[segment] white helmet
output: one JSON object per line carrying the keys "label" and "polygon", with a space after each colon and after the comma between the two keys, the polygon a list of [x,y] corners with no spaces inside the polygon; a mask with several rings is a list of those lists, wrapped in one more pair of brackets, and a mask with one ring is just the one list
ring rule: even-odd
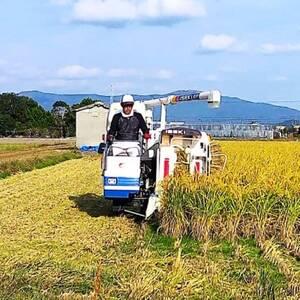
{"label": "white helmet", "polygon": [[134,104],[134,99],[132,95],[124,95],[121,99],[121,105],[125,103],[130,103]]}

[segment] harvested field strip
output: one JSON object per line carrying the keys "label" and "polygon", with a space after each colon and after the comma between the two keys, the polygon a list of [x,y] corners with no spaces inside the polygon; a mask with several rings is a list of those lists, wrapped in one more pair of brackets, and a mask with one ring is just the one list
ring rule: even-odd
{"label": "harvested field strip", "polygon": [[[40,294],[51,287],[52,293],[71,290],[77,292],[84,293],[90,290],[96,267],[103,251],[133,235],[135,231],[135,224],[124,218],[116,219],[105,217],[99,219],[91,217],[84,211],[79,210],[84,195],[97,192],[100,188],[98,164],[96,160],[85,159],[65,162],[59,165],[14,176],[0,182],[0,231],[1,235],[0,244],[0,256],[2,272],[0,292],[5,292],[2,297],[7,296],[7,293],[32,294],[36,292]],[[99,213],[105,208],[92,201]],[[96,201],[100,198],[95,196]]]}
{"label": "harvested field strip", "polygon": [[[67,151],[74,150],[74,147],[70,145],[62,144],[49,145],[41,144],[40,145],[36,144],[13,145],[13,147],[14,148],[10,148],[11,144],[7,144],[1,145],[0,143],[0,149],[2,145],[3,146],[7,147],[8,150],[3,151],[1,152],[0,150],[0,162],[3,162],[19,160],[24,160],[29,159],[33,157],[38,158],[36,157],[41,157],[46,156],[50,154],[56,153],[62,153]],[[18,148],[19,146],[21,147],[25,146],[22,150]]]}
{"label": "harvested field strip", "polygon": [[37,144],[14,144],[12,143],[8,144],[4,144],[0,143],[0,155],[4,153],[2,152],[22,151],[23,150],[33,149],[39,147],[39,145]]}
{"label": "harvested field strip", "polygon": [[2,179],[19,172],[25,172],[30,171],[34,169],[39,169],[53,165],[68,160],[73,159],[77,159],[82,157],[79,152],[71,151],[66,151],[64,152],[45,152],[40,156],[31,156],[27,159],[24,158],[19,160],[16,160],[0,162],[0,179]]}
{"label": "harvested field strip", "polygon": [[66,139],[60,138],[18,138],[14,137],[16,138],[0,138],[0,145],[3,144],[30,144],[28,145],[36,144],[38,145],[43,144],[52,145],[57,144],[61,144],[74,145],[76,140],[75,138],[64,138]]}
{"label": "harvested field strip", "polygon": [[0,182],[0,299],[98,299],[195,299],[258,299],[268,295],[276,295],[278,299],[282,299],[282,288],[286,286],[285,277],[281,274],[276,266],[266,261],[252,240],[240,240],[235,243],[213,241],[205,243],[188,238],[178,240],[158,234],[155,229],[148,225],[142,226],[127,218],[110,216],[109,204],[101,201],[101,192],[99,162],[98,158],[86,157],[82,159],[69,161],[47,168],[13,176]]}

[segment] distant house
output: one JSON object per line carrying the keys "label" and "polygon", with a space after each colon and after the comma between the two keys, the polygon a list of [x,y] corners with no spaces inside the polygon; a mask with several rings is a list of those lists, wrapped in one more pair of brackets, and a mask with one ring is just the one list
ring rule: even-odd
{"label": "distant house", "polygon": [[95,147],[99,145],[99,143],[105,140],[106,128],[107,117],[109,109],[105,104],[99,101],[87,106],[76,109],[76,147],[80,149],[84,147]]}
{"label": "distant house", "polygon": [[277,129],[275,130],[279,130],[282,131],[287,129],[287,126],[279,125],[275,127]]}
{"label": "distant house", "polygon": [[300,132],[300,125],[296,124],[298,125],[294,125],[293,127],[295,131]]}
{"label": "distant house", "polygon": [[275,138],[287,138],[288,134],[287,133],[288,129],[287,126],[282,125],[278,125],[274,127],[276,128],[275,129],[274,134]]}
{"label": "distant house", "polygon": [[300,125],[299,124],[295,124],[294,126],[293,124],[293,137],[298,138],[300,137]]}

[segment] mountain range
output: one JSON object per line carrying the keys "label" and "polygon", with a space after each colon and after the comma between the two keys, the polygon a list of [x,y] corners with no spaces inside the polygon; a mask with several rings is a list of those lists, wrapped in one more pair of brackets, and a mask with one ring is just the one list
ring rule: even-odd
{"label": "mountain range", "polygon": [[[210,109],[206,103],[200,103],[196,101],[177,105],[172,105],[168,107],[168,121],[183,121],[189,123],[246,123],[257,122],[263,124],[289,124],[300,123],[300,111],[291,108],[264,103],[260,103],[248,101],[235,97],[223,96],[221,105],[219,109]],[[33,99],[46,109],[50,110],[54,102],[59,100],[64,101],[70,105],[78,103],[85,98],[90,98],[94,100],[99,100],[109,105],[111,97],[106,95],[90,94],[59,94],[45,93],[38,91],[25,91],[18,94],[29,97]],[[198,91],[190,90],[183,90],[165,94],[137,95],[133,95],[136,100],[148,99],[162,97],[169,95],[189,94]],[[112,101],[119,101],[122,96],[114,96]],[[159,111],[157,108],[154,113],[158,119]]]}

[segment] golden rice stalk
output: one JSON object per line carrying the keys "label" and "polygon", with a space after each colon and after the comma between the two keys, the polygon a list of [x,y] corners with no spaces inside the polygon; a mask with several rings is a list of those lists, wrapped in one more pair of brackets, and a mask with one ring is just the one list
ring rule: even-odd
{"label": "golden rice stalk", "polygon": [[173,265],[173,270],[176,271],[180,270],[181,269],[183,265],[182,258],[182,245],[181,247],[182,238],[179,238],[175,241],[174,246],[174,250],[177,250],[177,254],[176,259]]}
{"label": "golden rice stalk", "polygon": [[[294,297],[294,296],[297,297],[292,299],[299,299],[300,295],[300,283],[299,279],[297,280],[296,280],[289,282],[287,292],[288,295]],[[290,299],[289,297],[288,299]]]}
{"label": "golden rice stalk", "polygon": [[71,292],[67,293],[65,293],[61,294],[58,298],[60,300],[93,300],[95,299],[95,295],[96,294],[92,293],[89,295],[84,295]]}
{"label": "golden rice stalk", "polygon": [[267,240],[264,242],[259,242],[259,245],[263,252],[264,257],[279,268],[279,269],[285,276],[291,280],[295,280],[298,281],[300,277],[299,278],[300,275],[299,270],[295,270],[293,265],[288,256],[281,251],[279,245],[274,243],[273,240]]}
{"label": "golden rice stalk", "polygon": [[283,241],[285,246],[290,252],[292,255],[298,258],[300,257],[300,244],[298,239],[295,236],[291,238],[287,238]]}
{"label": "golden rice stalk", "polygon": [[221,145],[215,142],[212,142],[210,145],[212,162],[211,165],[211,172],[222,171],[223,171],[226,165],[227,159],[227,157],[222,151]]}
{"label": "golden rice stalk", "polygon": [[197,215],[199,216],[193,216],[191,220],[191,229],[192,235],[195,239],[200,240],[202,240],[206,242],[210,239],[210,235],[211,229],[213,223],[213,219],[210,217],[201,216]]}
{"label": "golden rice stalk", "polygon": [[94,281],[94,287],[92,295],[92,300],[96,300],[99,299],[102,293],[101,292],[101,274],[102,268],[101,261],[100,259],[96,273],[96,275]]}

